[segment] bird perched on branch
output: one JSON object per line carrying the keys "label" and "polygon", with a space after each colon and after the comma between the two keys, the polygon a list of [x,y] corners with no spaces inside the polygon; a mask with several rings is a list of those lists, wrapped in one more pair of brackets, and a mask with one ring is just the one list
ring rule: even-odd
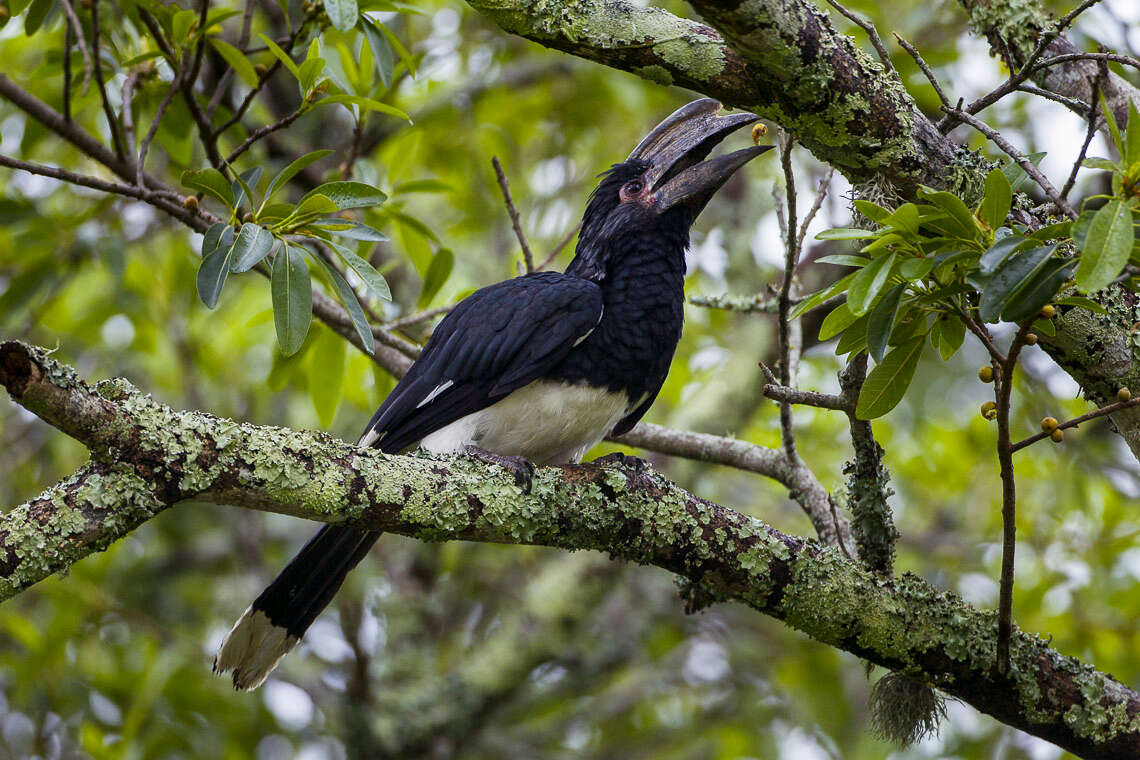
{"label": "bird perched on branch", "polygon": [[[417,445],[436,453],[465,453],[508,467],[528,489],[533,465],[575,463],[607,434],[625,434],[646,413],[664,382],[682,329],[684,261],[690,226],[709,200],[737,169],[772,146],[754,146],[706,160],[713,148],[732,132],[759,119],[751,113],[720,115],[718,102],[704,98],[678,109],[647,135],[625,161],[606,171],[588,202],[574,258],[564,273],[532,273],[481,289],[460,302],[439,324],[420,356],[375,413],[358,444],[397,454]],[[329,525],[322,528],[250,606],[224,640],[213,664],[216,672],[231,671],[236,689],[258,687],[332,599],[350,570],[364,557],[381,533],[351,526]]]}

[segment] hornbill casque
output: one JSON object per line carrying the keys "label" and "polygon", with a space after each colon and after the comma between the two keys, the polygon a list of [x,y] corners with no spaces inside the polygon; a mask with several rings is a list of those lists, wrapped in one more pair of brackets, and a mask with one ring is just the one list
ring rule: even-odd
{"label": "hornbill casque", "polygon": [[[684,105],[653,129],[623,162],[606,171],[587,203],[574,258],[564,273],[537,272],[485,287],[465,298],[440,322],[419,357],[373,415],[358,444],[397,454],[417,445],[438,454],[465,452],[507,466],[528,488],[532,465],[574,463],[608,434],[625,434],[648,411],[663,383],[682,330],[685,262],[690,226],[707,202],[737,169],[772,146],[753,146],[706,160],[713,148],[732,132],[759,119],[751,113],[720,114],[720,103],[706,98]],[[332,599],[348,573],[366,555],[381,533],[346,525],[323,526],[244,613],[222,643],[214,663],[215,672],[231,672],[236,689],[252,689],[261,684]]]}

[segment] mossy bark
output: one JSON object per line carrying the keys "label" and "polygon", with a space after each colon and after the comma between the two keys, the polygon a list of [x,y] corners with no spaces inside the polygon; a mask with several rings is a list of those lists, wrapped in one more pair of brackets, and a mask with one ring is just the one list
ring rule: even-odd
{"label": "mossy bark", "polygon": [[91,387],[40,349],[11,341],[0,346],[0,381],[16,401],[89,447],[94,462],[63,483],[0,519],[0,597],[7,598],[103,547],[167,507],[189,499],[267,510],[325,522],[347,522],[430,541],[471,540],[600,550],[621,561],[659,566],[685,578],[693,606],[725,601],[741,602],[822,641],[872,662],[917,677],[1003,721],[1090,759],[1140,756],[1140,696],[1108,676],[1052,649],[1042,639],[1015,631],[1009,675],[998,676],[994,668],[994,616],[909,574],[893,579],[875,575],[833,549],[780,532],[755,519],[690,494],[653,471],[632,471],[587,465],[540,468],[529,493],[522,492],[510,474],[464,457],[434,459],[366,451],[323,434],[236,423],[199,412],[171,410],[118,379]]}

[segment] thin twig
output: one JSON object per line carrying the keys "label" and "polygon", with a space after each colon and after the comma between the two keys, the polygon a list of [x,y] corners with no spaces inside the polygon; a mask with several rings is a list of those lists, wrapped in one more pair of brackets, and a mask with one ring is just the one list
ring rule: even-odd
{"label": "thin twig", "polygon": [[943,106],[950,106],[950,101],[941,86],[933,71],[921,55],[919,51],[897,33],[894,33],[896,40],[899,44],[915,61],[934,89]]}
{"label": "thin twig", "polygon": [[518,212],[513,202],[509,187],[509,183],[498,158],[495,155],[492,159],[492,165],[495,171],[497,180],[503,194],[506,207],[511,220],[514,232],[521,246],[523,255],[526,274],[535,271],[533,255],[521,226]]}
{"label": "thin twig", "polygon": [[1006,153],[1029,175],[1065,215],[1075,220],[1078,216],[1072,206],[1059,193],[1049,180],[1013,146],[995,130],[973,116],[958,108],[953,109],[943,106],[942,110],[946,113],[975,128]]}
{"label": "thin twig", "polygon": [[150,126],[140,145],[138,157],[135,163],[136,167],[136,184],[141,187],[145,187],[145,162],[151,143],[155,136],[166,111],[175,96],[181,89],[180,77],[182,71],[177,71],[168,90],[155,113]]}
{"label": "thin twig", "polygon": [[62,105],[62,110],[65,121],[71,122],[71,82],[72,78],[71,69],[71,61],[73,42],[73,36],[72,27],[69,21],[65,26],[65,37],[62,66],[63,70]]}
{"label": "thin twig", "polygon": [[120,160],[126,160],[125,149],[122,143],[119,124],[109,101],[103,76],[99,48],[99,35],[100,31],[98,10],[99,2],[93,2],[91,6],[91,17],[93,49],[93,72],[100,92],[102,109],[107,120],[113,149]]}
{"label": "thin twig", "polygon": [[1081,100],[1064,96],[1029,84],[1022,84],[1016,88],[1016,92],[1022,92],[1056,102],[1062,105],[1083,118],[1087,117],[1090,110],[1090,106]]}
{"label": "thin twig", "polygon": [[226,165],[232,164],[238,157],[258,141],[271,134],[290,125],[307,110],[306,104],[302,103],[300,107],[291,114],[272,124],[262,126],[252,133],[223,160]]}
{"label": "thin twig", "polygon": [[1005,360],[1001,365],[1001,372],[996,374],[994,380],[998,430],[997,449],[1002,487],[1002,515],[1003,531],[997,638],[997,672],[1002,675],[1008,674],[1010,662],[1010,640],[1012,632],[1012,594],[1014,579],[1016,540],[1016,494],[1009,419],[1013,377],[1019,355],[1033,320],[1029,319],[1022,323],[1011,344]]}
{"label": "thin twig", "polygon": [[768,314],[777,314],[779,309],[779,298],[762,292],[749,296],[736,296],[727,294],[715,295],[694,295],[687,298],[690,304],[701,307],[746,313],[757,312]]}
{"label": "thin twig", "polygon": [[783,404],[802,405],[838,411],[848,411],[848,401],[838,395],[798,389],[779,384],[767,383],[762,388],[763,396]]}
{"label": "thin twig", "polygon": [[536,271],[542,271],[552,263],[552,262],[573,239],[581,229],[582,225],[580,220],[552,249],[539,265],[536,267]]}
{"label": "thin twig", "polygon": [[963,309],[959,305],[958,314],[963,320],[969,330],[976,335],[986,348],[990,355],[992,360],[999,365],[1004,365],[1006,357],[995,344],[988,330],[984,325],[977,322]]}
{"label": "thin twig", "polygon": [[[797,351],[793,344],[793,337],[790,325],[789,315],[792,305],[792,289],[799,256],[797,210],[797,195],[791,157],[793,142],[787,132],[780,130],[779,145],[782,169],[784,174],[787,215],[784,226],[785,234],[785,251],[784,270],[779,291],[778,312],[778,343],[780,354],[780,385],[791,387]],[[795,444],[793,422],[792,403],[780,402],[781,434],[785,451],[790,461],[796,461],[798,457]]]}
{"label": "thin twig", "polygon": [[438,316],[445,314],[451,311],[454,307],[449,305],[416,312],[394,320],[383,326],[389,331],[400,329],[433,319]]}
{"label": "thin twig", "polygon": [[[1124,401],[1119,401],[1099,408],[1091,412],[1058,424],[1057,429],[1065,429],[1074,428],[1085,422],[1115,413],[1119,411],[1140,405],[1140,396]],[[1050,436],[1051,432],[1044,431],[1028,437],[1010,446],[1012,452],[1016,452]]]}
{"label": "thin twig", "polygon": [[132,71],[126,78],[121,90],[121,115],[123,130],[125,157],[129,165],[134,161],[134,142],[135,138],[134,131],[133,104],[135,90],[139,77],[139,71]]}
{"label": "thin twig", "polygon": [[888,52],[873,23],[869,20],[865,19],[846,8],[835,0],[828,0],[829,4],[842,15],[867,33],[871,43],[875,49],[881,62],[886,70],[897,80],[901,82],[901,78],[892,63]]}
{"label": "thin twig", "polygon": [[798,251],[802,252],[805,238],[810,225],[821,209],[824,202],[829,192],[831,181],[835,171],[834,167],[828,167],[827,172],[819,184],[815,199],[811,207],[800,225],[799,231],[796,240],[796,246]]}
{"label": "thin twig", "polygon": [[[81,89],[81,94],[86,94],[93,71],[93,64],[91,54],[87,46],[83,33],[83,28],[70,0],[61,0],[68,20],[67,31],[65,42],[67,53],[65,57],[65,88],[70,82],[70,48],[73,42],[78,46],[84,60],[84,77]],[[69,104],[65,104],[65,114],[70,118]]]}
{"label": "thin twig", "polygon": [[1066,199],[1075,184],[1079,170],[1084,162],[1089,147],[1096,134],[1101,117],[1095,105],[1098,101],[1102,83],[1107,74],[1107,66],[1102,64],[1097,76],[1093,79],[1087,119],[1088,125],[1085,139],[1078,156],[1073,165],[1070,173],[1060,192],[1062,198]]}

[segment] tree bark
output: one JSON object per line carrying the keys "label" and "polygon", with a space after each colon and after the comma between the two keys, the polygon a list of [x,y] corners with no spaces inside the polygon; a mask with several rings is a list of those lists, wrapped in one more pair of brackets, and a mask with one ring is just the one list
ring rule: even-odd
{"label": "tree bark", "polygon": [[652,470],[635,472],[590,465],[540,468],[530,493],[522,493],[510,474],[464,457],[434,459],[366,451],[319,433],[241,424],[195,411],[174,411],[119,379],[88,386],[73,369],[51,359],[44,350],[16,342],[0,343],[0,380],[14,400],[89,448],[93,460],[75,475],[0,518],[0,598],[8,598],[107,545],[170,506],[188,500],[209,501],[336,523],[346,522],[430,541],[468,540],[600,550],[622,561],[659,566],[686,579],[689,609],[727,600],[743,603],[817,639],[879,665],[918,676],[1001,721],[1088,758],[1120,758],[1140,755],[1140,696],[1111,677],[1050,648],[1041,638],[1014,631],[1009,676],[997,676],[994,667],[994,616],[911,575],[890,579],[878,577],[833,549],[776,530],[755,519],[687,493]]}

